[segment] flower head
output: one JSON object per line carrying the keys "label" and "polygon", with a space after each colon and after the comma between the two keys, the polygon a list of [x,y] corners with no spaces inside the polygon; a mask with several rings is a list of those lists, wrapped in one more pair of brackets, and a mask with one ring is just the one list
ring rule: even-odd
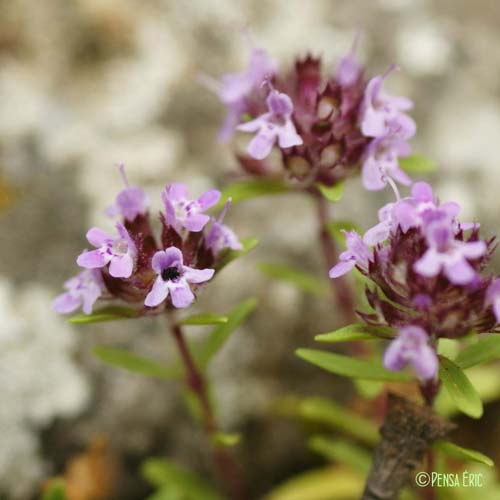
{"label": "flower head", "polygon": [[109,264],[109,274],[116,278],[127,278],[131,276],[133,271],[137,254],[136,246],[125,227],[121,223],[117,223],[116,226],[118,233],[118,237],[113,236],[96,227],[92,228],[88,231],[86,236],[88,241],[98,249],[91,251],[84,251],[77,259],[77,264],[82,267],[89,269],[95,269],[102,268]]}
{"label": "flower head", "polygon": [[281,148],[287,148],[302,144],[303,142],[302,138],[298,135],[291,117],[294,109],[291,97],[272,88],[266,100],[268,111],[255,119],[243,124],[237,126],[238,130],[246,132],[257,132],[256,136],[253,138],[248,147],[248,152],[253,158],[261,160],[268,156],[276,140]]}
{"label": "flower head", "polygon": [[208,249],[210,249],[213,254],[216,255],[221,251],[227,248],[234,250],[240,250],[243,248],[241,243],[233,230],[226,225],[222,224],[224,218],[231,203],[231,199],[228,199],[218,219],[212,219],[212,225],[209,230],[205,240],[205,244]]}
{"label": "flower head", "polygon": [[329,277],[333,279],[345,274],[353,269],[357,265],[363,268],[367,268],[370,260],[371,260],[371,253],[369,249],[363,241],[359,234],[355,231],[342,231],[346,237],[346,242],[347,250],[341,253],[339,257],[339,261],[329,272]]}
{"label": "flower head", "polygon": [[210,190],[202,194],[197,200],[189,200],[187,187],[184,184],[177,183],[166,186],[162,193],[162,197],[166,210],[166,222],[179,231],[183,228],[193,232],[201,232],[211,218],[203,212],[218,203],[220,196],[220,192],[215,189]]}
{"label": "flower head", "polygon": [[82,306],[83,310],[85,314],[91,314],[93,305],[100,296],[105,288],[100,271],[96,269],[91,269],[83,271],[76,276],[68,280],[64,284],[64,288],[68,291],[58,296],[54,301],[52,305],[54,310],[60,314],[65,314],[70,313]]}
{"label": "flower head", "polygon": [[438,359],[435,351],[428,343],[428,336],[424,329],[418,326],[410,325],[399,328],[399,336],[391,342],[384,354],[384,364],[387,369],[394,371],[402,370],[406,365],[411,364],[418,376],[422,381],[433,379],[436,375],[438,367]]}
{"label": "flower head", "polygon": [[124,166],[120,164],[119,169],[126,187],[118,194],[114,203],[106,209],[106,214],[112,217],[120,215],[127,221],[133,222],[138,215],[145,215],[148,209],[149,204],[149,200],[146,194],[140,187],[130,186],[124,170]]}
{"label": "flower head", "polygon": [[148,294],[145,300],[145,305],[149,307],[155,307],[162,303],[170,294],[173,306],[177,308],[184,308],[189,306],[195,298],[189,284],[197,284],[205,282],[211,279],[215,271],[212,269],[205,269],[201,270],[192,268],[184,265],[182,252],[177,247],[170,247],[165,250],[156,252],[152,260],[152,267],[156,274],[158,275],[151,290]]}

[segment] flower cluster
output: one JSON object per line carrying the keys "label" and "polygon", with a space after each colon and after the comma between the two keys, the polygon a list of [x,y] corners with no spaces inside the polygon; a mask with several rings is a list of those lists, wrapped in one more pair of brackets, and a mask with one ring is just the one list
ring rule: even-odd
{"label": "flower cluster", "polygon": [[367,231],[362,237],[354,231],[346,233],[347,250],[341,254],[339,263],[330,270],[330,278],[336,278],[355,267],[376,286],[366,287],[366,297],[374,312],[357,314],[368,324],[390,326],[399,330],[399,335],[391,344],[385,354],[384,362],[387,369],[398,370],[410,362],[421,379],[427,380],[434,377],[437,369],[436,343],[439,338],[459,338],[473,331],[478,333],[496,331],[500,322],[500,280],[484,272],[494,248],[494,238],[486,241],[479,238],[479,224],[458,222],[458,217],[461,207],[455,202],[440,203],[427,183],[417,182],[412,186],[411,195],[388,204],[379,211],[379,223]]}
{"label": "flower cluster", "polygon": [[266,159],[275,145],[279,147],[284,165],[290,176],[309,185],[317,181],[331,187],[362,166],[363,185],[370,190],[380,190],[393,179],[403,184],[410,184],[410,179],[399,167],[398,158],[409,155],[411,150],[407,141],[415,134],[416,124],[406,113],[412,106],[410,99],[390,95],[384,92],[383,87],[386,78],[393,71],[394,66],[384,75],[367,80],[362,66],[354,56],[356,41],[351,52],[342,58],[335,71],[325,77],[322,73],[321,60],[310,55],[302,59],[298,59],[290,70],[280,71],[276,62],[261,48],[253,48],[247,69],[240,73],[223,76],[220,82],[205,80],[218,95],[227,110],[227,116],[220,133],[221,140],[229,140],[236,130],[255,134],[248,146],[248,156],[238,156],[242,167],[253,175],[271,175],[272,169]]}
{"label": "flower cluster", "polygon": [[64,284],[66,292],[57,297],[53,304],[54,309],[61,314],[70,313],[82,306],[84,314],[91,314],[94,303],[100,298],[116,298],[135,304],[141,304],[141,314],[160,313],[165,307],[187,308],[194,300],[197,287],[212,278],[227,249],[238,250],[242,247],[236,235],[223,221],[229,205],[229,200],[217,219],[204,213],[220,201],[220,192],[214,189],[206,192],[196,199],[190,199],[185,184],[169,184],[161,194],[165,211],[159,213],[162,229],[160,243],[156,240],[149,214],[149,200],[141,188],[128,186],[123,167],[119,167],[127,185],[118,195],[114,204],[106,210],[108,215],[122,219],[116,225],[116,234],[110,234],[97,227],[90,228],[86,236],[93,250],[85,250],[77,257],[77,264],[84,270]]}

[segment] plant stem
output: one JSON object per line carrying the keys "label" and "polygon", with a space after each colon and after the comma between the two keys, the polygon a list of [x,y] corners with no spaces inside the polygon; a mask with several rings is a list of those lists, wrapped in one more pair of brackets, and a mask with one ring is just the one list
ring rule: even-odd
{"label": "plant stem", "polygon": [[[336,264],[338,259],[337,249],[328,229],[329,215],[328,211],[329,205],[326,199],[320,194],[315,194],[317,205],[317,210],[319,225],[319,236],[326,266],[328,270]],[[340,277],[330,280],[333,296],[338,308],[341,312],[345,323],[348,324],[356,322],[355,310],[356,306],[350,285],[345,277]]]}
{"label": "plant stem", "polygon": [[181,327],[172,321],[171,324],[171,330],[181,356],[184,365],[186,377],[186,384],[198,400],[203,428],[206,435],[213,447],[213,458],[216,471],[220,481],[224,486],[228,497],[232,500],[244,500],[246,497],[240,477],[240,471],[233,458],[228,452],[224,446],[216,444],[214,439],[218,431],[217,425],[214,413],[207,389],[207,385],[204,376],[197,366],[190,352],[188,345],[185,340]]}

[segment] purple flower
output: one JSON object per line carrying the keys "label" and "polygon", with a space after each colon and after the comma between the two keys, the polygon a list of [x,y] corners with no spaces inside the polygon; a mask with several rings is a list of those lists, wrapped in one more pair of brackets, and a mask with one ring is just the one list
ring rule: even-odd
{"label": "purple flower", "polygon": [[222,223],[226,213],[231,203],[231,199],[228,199],[218,219],[213,219],[211,227],[206,237],[205,242],[206,247],[210,249],[213,255],[216,255],[225,248],[229,248],[233,250],[240,250],[243,248],[241,243],[235,233],[227,226]]}
{"label": "purple flower", "polygon": [[293,112],[293,103],[289,96],[272,88],[266,100],[268,112],[246,123],[237,126],[237,130],[248,132],[257,132],[256,136],[253,138],[248,147],[248,152],[253,158],[261,160],[268,156],[277,139],[280,148],[286,148],[302,144],[302,138],[297,133],[291,117]]}
{"label": "purple flower", "polygon": [[77,264],[82,267],[89,269],[103,268],[109,263],[109,272],[111,276],[118,278],[127,278],[131,276],[133,271],[137,254],[137,250],[135,245],[128,232],[121,223],[116,223],[118,234],[117,238],[96,227],[92,228],[88,231],[86,236],[88,241],[98,249],[91,251],[84,251],[77,259]]}
{"label": "purple flower", "polygon": [[350,86],[355,84],[361,77],[363,70],[363,66],[356,60],[355,55],[360,36],[359,31],[355,37],[352,47],[349,53],[341,58],[341,59],[335,73],[335,79],[339,82],[341,86]]}
{"label": "purple flower", "polygon": [[497,278],[492,282],[488,288],[486,295],[486,301],[487,305],[491,305],[496,319],[500,324],[500,279]]}
{"label": "purple flower", "polygon": [[162,197],[166,210],[166,222],[178,231],[184,228],[193,232],[200,232],[211,218],[203,212],[218,203],[220,196],[220,192],[215,189],[210,190],[202,194],[197,200],[189,200],[187,187],[183,184],[175,183],[167,186],[162,193]]}
{"label": "purple flower", "polygon": [[258,48],[253,48],[247,69],[241,73],[229,74],[223,76],[220,82],[215,82],[207,78],[202,79],[208,86],[217,93],[222,102],[226,106],[227,112],[225,120],[219,134],[219,140],[226,142],[232,138],[234,131],[247,107],[246,99],[252,92],[260,87],[264,79],[272,77],[277,72],[277,64],[267,53],[264,49]]}
{"label": "purple flower", "polygon": [[368,83],[366,87],[360,114],[360,122],[362,133],[366,136],[375,138],[384,136],[389,133],[396,134],[398,138],[405,140],[410,138],[415,134],[416,128],[415,122],[407,115],[402,113],[412,108],[412,101],[404,97],[394,96],[385,93],[382,89],[385,79],[395,68],[391,67],[385,75],[377,76],[371,79]]}
{"label": "purple flower", "polygon": [[369,190],[382,190],[392,179],[404,185],[410,185],[412,181],[410,177],[399,167],[398,158],[407,156],[411,153],[411,148],[407,143],[400,139],[389,136],[382,136],[371,141],[365,151],[362,169],[362,179],[364,187]]}
{"label": "purple flower", "polygon": [[399,336],[391,342],[384,354],[384,365],[388,370],[395,371],[402,370],[406,365],[411,364],[418,376],[423,380],[433,379],[437,373],[438,365],[438,359],[435,351],[428,343],[428,334],[420,327],[411,325],[399,328]]}
{"label": "purple flower", "polygon": [[197,284],[210,280],[215,272],[213,269],[207,269],[199,270],[183,265],[183,256],[181,251],[175,247],[170,247],[165,250],[156,252],[152,259],[152,268],[158,275],[151,290],[146,297],[145,301],[145,305],[149,307],[153,307],[157,306],[165,300],[170,293],[173,306],[177,308],[184,308],[189,306],[193,301],[195,297],[190,288],[189,283]]}
{"label": "purple flower", "polygon": [[127,221],[131,222],[139,215],[145,215],[148,209],[149,204],[149,200],[146,194],[141,188],[133,186],[129,186],[127,178],[124,170],[124,166],[120,164],[119,169],[126,187],[117,195],[115,203],[107,208],[106,211],[107,215],[112,217],[120,215]]}
{"label": "purple flower", "polygon": [[444,274],[453,284],[462,285],[472,282],[477,276],[475,271],[472,266],[468,263],[467,259],[476,259],[481,257],[487,252],[487,246],[484,241],[465,242],[455,239],[455,232],[453,227],[449,220],[438,220],[429,224],[426,230],[426,239],[429,247],[422,257],[414,264],[415,271],[421,275],[427,277],[432,277],[436,276],[443,270]]}
{"label": "purple flower", "polygon": [[85,270],[76,276],[68,280],[64,284],[64,288],[68,291],[58,296],[53,302],[52,306],[55,311],[60,314],[65,314],[70,313],[82,306],[85,314],[91,314],[93,305],[100,296],[105,288],[100,271],[95,269]]}
{"label": "purple flower", "polygon": [[346,238],[346,242],[347,250],[341,253],[339,257],[339,261],[329,272],[329,277],[333,279],[343,275],[352,270],[357,265],[363,268],[367,268],[368,264],[371,259],[371,253],[369,249],[365,244],[359,234],[355,231],[348,232],[343,230],[342,231]]}

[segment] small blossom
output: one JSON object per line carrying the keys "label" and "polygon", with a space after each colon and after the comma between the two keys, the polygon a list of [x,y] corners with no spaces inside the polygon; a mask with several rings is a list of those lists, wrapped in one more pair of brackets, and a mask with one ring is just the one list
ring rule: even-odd
{"label": "small blossom", "polygon": [[333,279],[345,274],[353,269],[357,265],[363,268],[367,268],[370,260],[371,260],[371,253],[369,249],[365,244],[359,234],[355,231],[342,231],[346,238],[346,242],[347,250],[341,253],[339,257],[339,261],[329,272],[329,277]]}
{"label": "small blossom", "polygon": [[444,274],[453,284],[460,285],[468,284],[474,280],[477,275],[472,266],[468,263],[467,259],[476,259],[481,257],[487,252],[487,246],[484,241],[465,242],[456,240],[453,228],[449,221],[434,221],[426,228],[426,239],[429,247],[423,256],[415,263],[414,268],[416,272],[425,277],[432,277],[436,276],[443,270]]}
{"label": "small blossom", "polygon": [[85,314],[91,314],[93,305],[101,295],[105,288],[100,271],[96,269],[85,270],[74,277],[68,280],[64,284],[64,288],[68,291],[58,296],[53,302],[52,306],[55,311],[60,314],[65,314],[70,313],[82,306],[83,310]]}
{"label": "small blossom", "polygon": [[257,132],[256,136],[253,138],[248,147],[248,153],[255,159],[261,160],[268,156],[277,139],[280,148],[286,148],[302,144],[302,138],[298,135],[292,120],[293,104],[289,96],[272,88],[266,100],[268,112],[246,123],[237,126],[238,130],[246,132]]}
{"label": "small blossom", "polygon": [[184,308],[189,306],[193,301],[195,297],[188,283],[198,284],[210,280],[215,272],[213,269],[205,269],[201,270],[192,268],[184,265],[182,252],[177,247],[170,247],[165,250],[156,252],[152,260],[152,268],[158,275],[151,290],[148,294],[145,300],[145,305],[149,307],[156,307],[166,299],[170,293],[173,306],[177,308]]}
{"label": "small blossom", "polygon": [[115,237],[96,227],[92,228],[88,231],[86,236],[88,241],[98,249],[91,251],[84,251],[77,259],[77,264],[82,267],[89,269],[104,268],[109,262],[109,274],[116,278],[127,278],[131,276],[133,271],[137,254],[136,247],[128,232],[121,223],[117,223],[118,237]]}
{"label": "small blossom", "polygon": [[421,380],[428,380],[433,379],[436,375],[438,367],[438,359],[435,351],[428,343],[428,336],[423,328],[416,326],[406,326],[399,329],[399,336],[391,342],[384,354],[384,365],[388,370],[395,371],[401,370],[410,363]]}
{"label": "small blossom", "polygon": [[382,89],[385,79],[394,68],[391,68],[385,75],[373,77],[367,84],[361,109],[360,119],[361,129],[365,136],[375,138],[384,136],[388,133],[396,134],[398,138],[405,140],[411,137],[415,134],[416,128],[415,122],[407,115],[403,113],[413,107],[412,101],[404,97],[394,96],[385,93]]}
{"label": "small blossom", "polygon": [[496,319],[500,324],[500,279],[497,278],[492,282],[488,288],[486,295],[486,301],[487,305],[491,305]]}
{"label": "small blossom", "polygon": [[205,242],[206,247],[210,249],[215,256],[224,249],[229,248],[233,250],[240,250],[243,248],[241,243],[235,233],[226,225],[222,224],[224,218],[231,203],[231,199],[228,199],[218,219],[213,219],[211,227],[206,237]]}
{"label": "small blossom", "polygon": [[362,168],[362,179],[364,187],[369,190],[381,190],[386,186],[390,178],[404,185],[411,185],[411,178],[399,167],[398,158],[408,156],[412,150],[406,142],[390,136],[385,136],[373,140],[368,146],[366,150]]}
{"label": "small blossom", "polygon": [[192,232],[201,232],[210,219],[209,215],[202,213],[219,202],[220,196],[220,192],[215,189],[210,190],[204,193],[196,200],[190,200],[188,197],[188,191],[186,185],[179,183],[175,183],[167,186],[162,193],[162,197],[166,210],[166,222],[180,232],[183,227]]}
{"label": "small blossom", "polygon": [[361,77],[363,73],[363,65],[357,61],[355,55],[360,36],[360,33],[357,33],[354,40],[353,45],[349,53],[341,58],[335,73],[335,79],[343,86],[350,86],[355,84]]}
{"label": "small blossom", "polygon": [[149,203],[149,199],[143,190],[139,187],[129,186],[127,177],[126,177],[123,165],[119,165],[119,169],[126,187],[117,195],[115,203],[107,208],[106,212],[110,217],[121,216],[126,220],[130,222],[134,221],[138,215],[145,215],[148,209]]}

